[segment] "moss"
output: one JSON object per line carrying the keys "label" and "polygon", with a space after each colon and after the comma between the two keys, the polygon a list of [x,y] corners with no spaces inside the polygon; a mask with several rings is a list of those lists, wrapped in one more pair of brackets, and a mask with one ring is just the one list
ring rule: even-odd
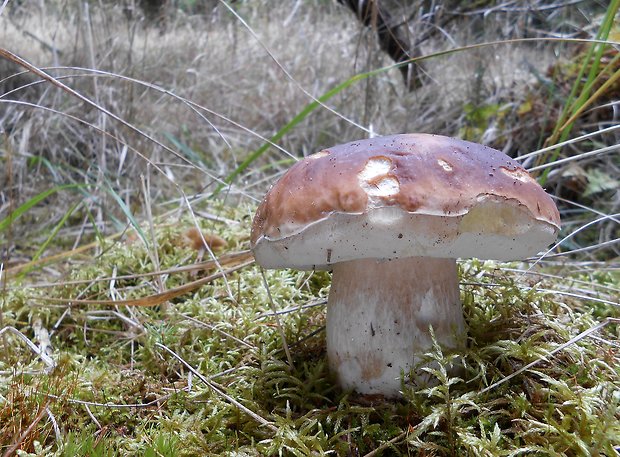
{"label": "moss", "polygon": [[[464,352],[447,354],[435,346],[422,369],[435,380],[431,385],[405,386],[405,400],[396,403],[339,391],[326,366],[324,332],[324,305],[302,307],[327,296],[330,274],[271,270],[265,274],[277,308],[285,312],[280,316],[295,368],[289,367],[258,267],[250,266],[211,283],[174,301],[170,309],[91,306],[66,307],[47,303],[42,297],[82,297],[110,299],[110,282],[96,279],[152,271],[151,257],[140,243],[118,242],[89,263],[75,263],[70,278],[88,281],[33,289],[9,289],[5,295],[5,321],[33,340],[32,319],[41,317],[48,329],[54,328],[51,339],[58,366],[50,375],[5,375],[0,386],[0,416],[2,443],[7,443],[46,406],[60,427],[58,438],[51,420],[40,420],[20,448],[36,454],[36,445],[61,455],[226,455],[317,454],[327,452],[364,454],[380,447],[389,455],[405,455],[418,452],[424,455],[613,455],[620,431],[620,364],[616,348],[604,340],[617,340],[618,325],[610,322],[596,334],[600,339],[582,338],[550,357],[547,353],[618,312],[611,306],[561,294],[562,286],[584,277],[563,272],[562,277],[525,276],[491,262],[468,261],[461,264],[462,294],[470,341]],[[157,232],[162,270],[190,263],[197,253],[174,243],[188,223],[164,224]],[[40,369],[40,362],[9,335],[1,368]],[[135,297],[154,292],[153,278],[136,276],[116,281],[113,288],[116,297]],[[272,425],[262,425],[203,383],[195,373],[160,349],[159,343],[168,347],[225,393]],[[235,248],[246,248],[247,227],[216,231]],[[187,272],[168,275],[164,284],[169,288],[193,279]],[[616,284],[610,273],[597,274],[598,288]],[[228,217],[234,218],[247,209],[221,208]],[[537,364],[510,379],[510,375],[532,361]],[[458,377],[451,375],[454,364],[462,367]],[[483,390],[497,381],[502,383],[489,390]]]}

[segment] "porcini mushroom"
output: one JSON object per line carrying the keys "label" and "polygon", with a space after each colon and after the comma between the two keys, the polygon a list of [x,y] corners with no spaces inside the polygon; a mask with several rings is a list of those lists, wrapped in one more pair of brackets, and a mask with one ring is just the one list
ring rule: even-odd
{"label": "porcini mushroom", "polygon": [[521,259],[535,254],[555,240],[560,224],[559,213],[552,199],[518,163],[499,151],[478,144],[437,135],[421,134],[404,134],[357,141],[323,150],[298,162],[271,188],[258,208],[252,225],[251,246],[257,262],[265,268],[327,269],[333,271],[327,314],[327,349],[329,364],[343,389],[355,389],[359,393],[399,397],[401,388],[401,370],[407,375],[432,345],[430,326],[439,344],[446,348],[462,348],[466,340],[466,330],[460,301],[456,261],[459,257],[504,260]]}

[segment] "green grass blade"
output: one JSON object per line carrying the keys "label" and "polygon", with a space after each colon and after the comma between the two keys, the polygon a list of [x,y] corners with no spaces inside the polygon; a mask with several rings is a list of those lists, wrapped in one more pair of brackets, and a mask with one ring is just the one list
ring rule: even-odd
{"label": "green grass blade", "polygon": [[[53,229],[51,233],[45,241],[41,245],[36,252],[32,258],[31,262],[36,262],[46,250],[48,246],[53,240],[69,218],[84,200],[80,200],[72,205],[63,216]],[[33,267],[24,269],[20,272],[19,277],[22,277],[30,271],[31,271]]]}
{"label": "green grass blade", "polygon": [[[568,130],[573,122],[599,97],[604,94],[606,90],[615,84],[620,77],[620,70],[618,70],[604,83],[602,84],[600,88],[596,90],[594,94],[587,99],[576,108],[574,113],[565,123],[561,128]],[[610,68],[620,59],[620,54],[614,57],[614,58],[607,67]]]}
{"label": "green grass blade", "polygon": [[244,171],[256,160],[264,153],[268,150],[271,145],[279,140],[297,125],[307,118],[310,113],[333,97],[359,80],[364,79],[378,72],[379,70],[355,75],[331,89],[316,100],[311,102],[274,135],[265,143],[246,157],[244,161],[231,173],[223,180],[226,184],[222,183],[216,188],[212,195],[215,196],[228,184],[232,183],[232,181]]}
{"label": "green grass blade", "polygon": [[[561,143],[567,140],[575,120],[580,112],[586,107],[594,83],[600,75],[599,70],[600,63],[606,44],[595,42],[590,45],[582,66],[576,77],[570,93],[552,134],[545,142],[547,146],[557,143]],[[596,37],[597,42],[607,40],[614,23],[614,18],[620,7],[620,0],[612,0],[607,10]],[[542,155],[537,162],[537,166],[547,161],[552,162],[556,160],[560,153],[560,149],[556,149],[546,154]],[[547,168],[539,178],[539,182],[544,186],[551,168]],[[582,78],[589,66],[590,67],[585,81],[582,86]],[[577,94],[581,90],[578,97]]]}
{"label": "green grass blade", "polygon": [[72,205],[65,213],[61,219],[56,225],[53,229],[51,233],[45,241],[41,245],[33,256],[32,261],[35,261],[40,258],[40,257],[50,243],[55,237],[59,231],[65,223],[77,208],[82,202],[82,199]]}
{"label": "green grass blade", "polygon": [[209,165],[201,155],[200,155],[189,146],[175,136],[168,132],[164,132],[163,136],[169,141],[190,161],[195,164],[200,163],[206,166]]}
{"label": "green grass blade", "polygon": [[104,234],[99,229],[98,227],[94,216],[88,207],[85,208],[86,214],[86,216],[90,222],[93,228],[96,239],[103,245],[105,238]]}
{"label": "green grass blade", "polygon": [[130,223],[147,247],[149,246],[149,244],[146,235],[134,217],[130,209],[123,200],[114,189],[112,185],[109,181],[107,177],[104,177],[106,184],[106,189],[107,191],[117,203],[126,217]]}
{"label": "green grass blade", "polygon": [[40,193],[18,207],[5,218],[0,221],[0,232],[5,230],[15,221],[48,197],[57,192],[68,189],[74,189],[86,187],[86,184],[69,184],[65,185],[60,185],[52,188]]}
{"label": "green grass blade", "polygon": [[[559,121],[549,141],[556,141],[559,134],[563,131],[563,136],[567,136],[569,132],[566,132],[566,129],[562,130],[565,120],[569,117],[569,113],[574,112],[589,95],[589,90],[594,80],[598,74],[598,69],[605,46],[605,44],[595,42],[590,45],[582,66],[579,71],[567,100]],[[613,24],[613,20],[620,6],[620,0],[613,0],[606,12],[606,15],[596,36],[596,40],[607,40]],[[582,78],[586,71],[591,61],[592,63],[581,93],[575,101],[576,94],[582,82]]]}

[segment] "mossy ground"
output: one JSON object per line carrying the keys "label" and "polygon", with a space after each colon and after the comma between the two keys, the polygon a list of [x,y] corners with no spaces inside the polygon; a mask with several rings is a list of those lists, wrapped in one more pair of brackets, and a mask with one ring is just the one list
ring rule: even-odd
{"label": "mossy ground", "polygon": [[[437,381],[434,386],[404,386],[406,400],[390,401],[343,392],[336,388],[326,366],[324,331],[325,304],[331,278],[327,272],[265,271],[266,277],[295,366],[290,368],[259,267],[252,264],[161,306],[144,307],[51,303],[50,298],[124,299],[154,294],[159,286],[155,276],[134,276],[155,270],[148,248],[130,236],[100,247],[95,257],[71,260],[67,280],[55,285],[22,288],[12,281],[2,295],[5,326],[12,326],[40,345],[42,333],[33,327],[47,328],[55,369],[45,374],[41,362],[15,335],[4,333],[0,363],[0,440],[3,453],[24,433],[19,455],[275,455],[319,455],[330,452],[340,455],[390,455],[548,455],[552,456],[615,455],[614,446],[620,446],[620,381],[619,326],[615,320],[549,356],[550,352],[618,313],[606,299],[618,293],[618,272],[590,271],[570,264],[548,267],[542,277],[525,266],[465,261],[460,264],[462,301],[469,330],[469,345],[463,353],[445,354],[438,347],[429,352],[427,369]],[[181,241],[191,220],[165,220],[155,229],[161,271],[194,263],[197,254]],[[202,221],[204,232],[222,236],[229,244],[222,253],[247,249],[250,208],[217,206],[218,214],[242,223],[237,225]],[[209,273],[182,271],[162,277],[167,290]],[[487,391],[481,391],[536,360],[537,364]],[[224,397],[221,391],[258,416],[253,417]],[[463,365],[460,377],[450,377],[451,365]],[[200,379],[201,375],[221,392],[216,392]],[[161,345],[176,353],[181,360],[170,355]],[[129,274],[129,278],[101,280]]]}

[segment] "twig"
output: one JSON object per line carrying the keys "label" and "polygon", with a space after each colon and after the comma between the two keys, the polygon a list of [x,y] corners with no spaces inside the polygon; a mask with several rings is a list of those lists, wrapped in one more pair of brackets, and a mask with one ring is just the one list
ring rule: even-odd
{"label": "twig", "polygon": [[201,321],[185,314],[179,312],[179,315],[188,320],[200,326],[202,326],[219,333],[226,337],[231,339],[236,342],[252,350],[256,350],[256,347],[239,338],[235,337],[235,336],[220,329],[212,325]]}
{"label": "twig", "polygon": [[95,423],[99,430],[103,429],[100,423],[93,414],[87,404],[83,404],[84,407],[92,421]]}
{"label": "twig", "polygon": [[478,392],[479,395],[483,394],[496,388],[500,385],[510,380],[536,365],[542,361],[571,345],[593,333],[598,331],[611,323],[620,323],[620,319],[616,318],[606,318],[606,319],[590,329],[584,331],[572,338],[570,340],[551,351],[545,356],[530,363],[500,380],[492,384]]}
{"label": "twig", "polygon": [[377,455],[381,452],[389,447],[394,444],[398,442],[407,436],[408,431],[405,431],[400,434],[386,442],[382,444],[378,447],[372,451],[364,455],[363,457],[373,457]]}
{"label": "twig", "polygon": [[318,299],[320,300],[315,300],[300,306],[295,306],[283,309],[276,312],[264,313],[255,317],[255,321],[269,317],[291,313],[305,309],[321,306],[327,304],[327,299]]}
{"label": "twig", "polygon": [[168,347],[160,343],[155,343],[156,346],[166,351],[184,365],[189,370],[212,390],[231,404],[235,406],[261,424],[273,431],[277,433],[278,429],[273,423],[268,421],[242,404],[238,401],[221,390],[214,384]]}

